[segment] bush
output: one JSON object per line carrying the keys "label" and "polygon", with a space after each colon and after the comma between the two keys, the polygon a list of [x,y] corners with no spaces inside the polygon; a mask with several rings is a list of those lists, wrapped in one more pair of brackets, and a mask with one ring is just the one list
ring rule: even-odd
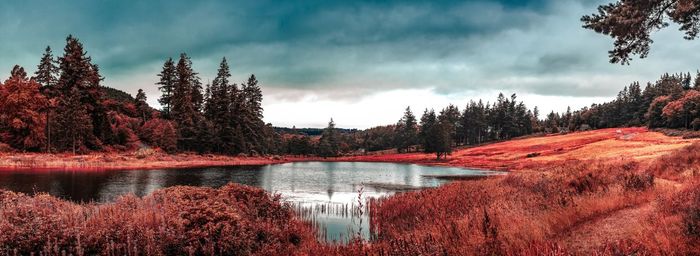
{"label": "bush", "polygon": [[53,255],[209,255],[291,255],[308,243],[317,243],[310,227],[295,218],[291,208],[281,203],[279,196],[271,196],[261,189],[233,184],[229,184],[219,189],[187,187],[175,187],[159,190],[143,198],[128,196],[121,197],[116,202],[102,205],[87,204],[83,205],[67,202],[45,194],[31,196],[0,190],[0,255],[28,255],[32,254]]}
{"label": "bush", "polygon": [[538,152],[532,152],[534,153],[530,153],[526,155],[526,158],[530,158],[539,156],[540,155],[542,154]]}
{"label": "bush", "polygon": [[151,148],[144,147],[139,149],[135,152],[134,151],[134,156],[139,159],[143,159],[148,157],[156,155],[158,152],[155,150]]}
{"label": "bush", "polygon": [[654,176],[649,174],[632,173],[627,175],[623,176],[623,186],[626,190],[637,191],[643,191],[651,187],[653,187],[654,183]]}
{"label": "bush", "polygon": [[9,153],[14,152],[14,149],[9,145],[4,143],[0,143],[0,153]]}
{"label": "bush", "polygon": [[683,226],[685,235],[692,239],[700,238],[700,206],[692,206],[687,210],[683,216]]}
{"label": "bush", "polygon": [[692,129],[698,131],[696,130],[700,130],[700,118],[696,118],[691,122],[690,126],[691,124]]}
{"label": "bush", "polygon": [[653,162],[648,169],[648,173],[663,178],[677,180],[689,175],[694,175],[700,168],[700,143],[696,142],[692,144],[669,154],[660,157]]}
{"label": "bush", "polygon": [[172,122],[163,119],[155,118],[144,123],[140,129],[139,136],[142,141],[152,146],[158,147],[169,153],[174,153],[177,149],[177,138],[178,138],[175,126]]}

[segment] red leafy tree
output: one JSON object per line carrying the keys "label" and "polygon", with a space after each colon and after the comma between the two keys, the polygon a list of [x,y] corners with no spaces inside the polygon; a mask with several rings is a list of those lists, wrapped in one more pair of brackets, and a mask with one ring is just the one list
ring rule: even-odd
{"label": "red leafy tree", "polygon": [[23,68],[16,65],[13,69],[10,78],[4,82],[4,86],[0,86],[0,125],[3,129],[0,130],[0,135],[3,141],[17,149],[28,150],[38,150],[45,144],[46,140],[44,129],[46,121],[46,117],[41,113],[47,106],[47,100],[40,92],[40,84],[27,78],[27,75]]}
{"label": "red leafy tree", "polygon": [[663,116],[667,121],[670,127],[676,128],[680,127],[685,128],[690,128],[691,124],[695,118],[699,118],[700,106],[700,92],[695,90],[689,90],[680,98],[669,103],[663,108],[662,113]]}
{"label": "red leafy tree", "polygon": [[177,151],[177,132],[174,124],[170,121],[158,118],[153,118],[144,123],[140,130],[139,134],[142,141],[148,144],[153,146],[158,147],[166,151],[171,153]]}

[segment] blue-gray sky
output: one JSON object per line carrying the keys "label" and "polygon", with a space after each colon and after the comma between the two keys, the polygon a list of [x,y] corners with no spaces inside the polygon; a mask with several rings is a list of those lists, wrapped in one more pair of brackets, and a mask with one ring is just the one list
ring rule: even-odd
{"label": "blue-gray sky", "polygon": [[0,68],[8,74],[13,64],[20,64],[33,72],[46,45],[51,45],[56,55],[61,54],[67,34],[72,34],[79,38],[106,78],[104,84],[133,94],[139,88],[146,90],[151,105],[157,107],[157,75],[165,59],[187,52],[205,83],[213,78],[220,59],[226,56],[232,69],[233,80],[242,81],[253,72],[261,82],[264,94],[265,120],[277,126],[322,127],[332,116],[340,127],[364,128],[396,122],[408,104],[419,115],[425,107],[440,108],[452,103],[462,106],[470,99],[493,100],[499,92],[515,93],[531,107],[537,104],[544,112],[565,110],[568,105],[576,108],[610,99],[629,82],[654,80],[663,72],[694,72],[698,67],[697,41],[685,41],[674,27],[654,34],[651,55],[646,59],[633,61],[630,66],[608,64],[607,52],[612,46],[611,39],[581,28],[580,17],[595,11],[596,6],[609,1],[566,0],[496,1],[104,1],[29,1],[6,2],[0,3]]}

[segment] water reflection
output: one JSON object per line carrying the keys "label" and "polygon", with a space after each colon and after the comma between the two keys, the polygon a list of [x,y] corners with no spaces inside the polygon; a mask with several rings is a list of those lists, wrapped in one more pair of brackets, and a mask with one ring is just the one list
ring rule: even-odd
{"label": "water reflection", "polygon": [[[85,172],[65,170],[49,171],[28,170],[0,171],[0,188],[31,194],[38,192],[45,192],[58,197],[77,202],[106,202],[115,200],[118,196],[130,193],[140,196],[145,196],[157,189],[179,185],[219,187],[231,182],[260,187],[272,193],[279,193],[287,201],[295,205],[297,210],[311,212],[313,216],[324,228],[325,238],[330,240],[347,238],[350,233],[358,232],[353,221],[358,222],[358,218],[363,218],[363,236],[369,236],[368,220],[366,214],[353,219],[347,212],[356,202],[360,186],[364,187],[363,198],[374,198],[389,195],[397,191],[391,186],[416,187],[436,187],[446,181],[422,176],[425,175],[457,175],[464,174],[483,175],[487,172],[457,168],[435,167],[385,163],[339,162],[300,162],[275,165],[222,167],[155,170],[85,171]],[[345,209],[343,215],[339,209]]]}

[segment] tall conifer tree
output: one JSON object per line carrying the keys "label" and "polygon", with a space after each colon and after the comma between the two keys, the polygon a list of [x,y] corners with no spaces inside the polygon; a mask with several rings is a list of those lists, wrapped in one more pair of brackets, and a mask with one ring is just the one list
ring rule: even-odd
{"label": "tall conifer tree", "polygon": [[[59,61],[60,77],[56,86],[60,100],[58,112],[62,112],[62,117],[67,113],[73,113],[78,114],[87,113],[88,117],[89,125],[77,124],[73,125],[69,122],[59,121],[56,129],[59,136],[70,137],[69,135],[74,134],[76,130],[80,130],[80,138],[71,141],[72,147],[74,149],[86,146],[93,149],[97,149],[103,144],[99,139],[105,140],[109,139],[111,129],[109,123],[102,101],[102,92],[100,89],[100,82],[102,78],[99,74],[99,70],[98,66],[91,63],[91,59],[84,50],[81,42],[76,38],[71,35],[66,38],[66,43],[63,56],[59,57]],[[81,130],[84,127],[90,127],[93,131],[87,132]],[[76,117],[76,121],[83,122],[84,116]],[[76,97],[79,104],[75,104]],[[80,109],[66,109],[68,108],[82,108]],[[64,150],[68,145],[63,145]],[[72,102],[66,102],[69,98]]]}
{"label": "tall conifer tree", "polygon": [[172,98],[174,91],[176,80],[176,72],[175,65],[171,57],[164,64],[161,73],[159,74],[160,80],[155,84],[159,85],[158,89],[162,92],[162,96],[157,100],[162,106],[163,118],[171,118],[170,114],[172,107]]}

